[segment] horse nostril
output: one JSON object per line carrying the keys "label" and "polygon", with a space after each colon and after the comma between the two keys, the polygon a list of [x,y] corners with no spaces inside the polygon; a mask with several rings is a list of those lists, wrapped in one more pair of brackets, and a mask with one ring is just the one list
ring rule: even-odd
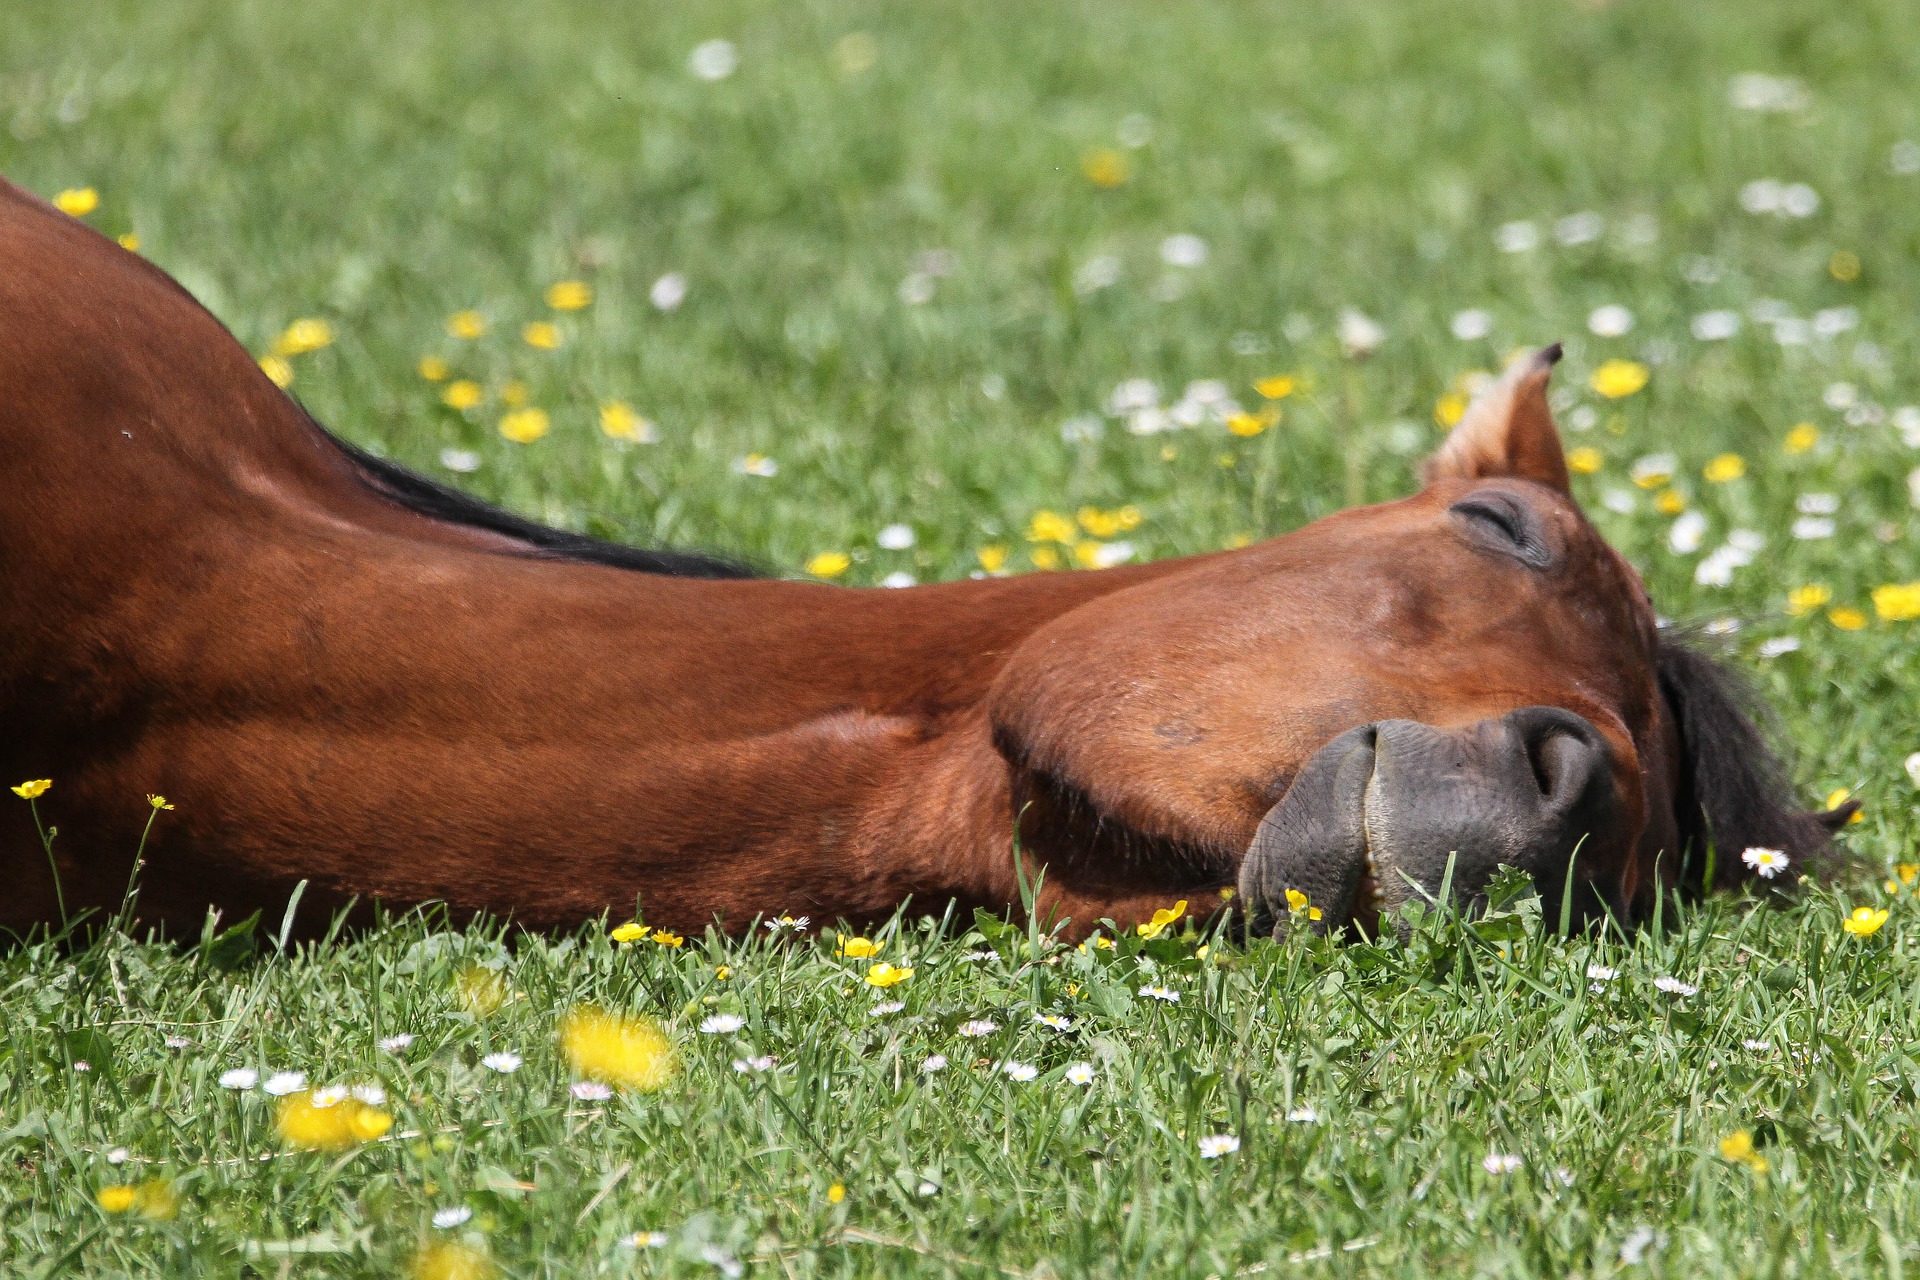
{"label": "horse nostril", "polygon": [[1558,708],[1523,708],[1506,718],[1520,738],[1520,744],[1539,794],[1550,807],[1561,808],[1571,804],[1586,792],[1595,775],[1605,767],[1606,751],[1604,741],[1585,719]]}

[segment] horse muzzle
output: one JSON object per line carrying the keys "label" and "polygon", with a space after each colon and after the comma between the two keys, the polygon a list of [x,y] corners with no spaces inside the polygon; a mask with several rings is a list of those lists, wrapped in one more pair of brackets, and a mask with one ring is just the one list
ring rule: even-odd
{"label": "horse muzzle", "polygon": [[[1615,846],[1623,821],[1608,743],[1588,720],[1562,708],[1531,706],[1460,728],[1442,729],[1408,720],[1385,720],[1348,730],[1316,752],[1261,823],[1239,871],[1239,893],[1254,930],[1285,933],[1291,889],[1322,911],[1322,929],[1374,915],[1390,919],[1410,898],[1437,898],[1444,885],[1465,902],[1480,896],[1499,865],[1511,865],[1532,875],[1552,917],[1556,914],[1575,850]],[[1585,882],[1578,900],[1582,919],[1603,905]]]}

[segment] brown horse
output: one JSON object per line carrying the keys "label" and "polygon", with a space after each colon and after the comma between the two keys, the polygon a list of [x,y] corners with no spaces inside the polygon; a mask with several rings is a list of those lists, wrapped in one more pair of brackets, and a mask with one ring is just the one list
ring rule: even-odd
{"label": "brown horse", "polygon": [[[1500,862],[1533,872],[1551,904],[1571,881],[1576,916],[1638,917],[1662,885],[1701,890],[1709,836],[1719,847],[1715,884],[1735,883],[1745,845],[1773,845],[1800,863],[1825,847],[1828,822],[1789,807],[1763,745],[1714,666],[1662,640],[1641,583],[1575,504],[1544,390],[1557,348],[1522,363],[1461,422],[1412,498],[1342,513],[1250,548],[1127,568],[876,590],[753,578],[723,562],[604,544],[523,521],[343,445],[276,388],[217,321],[158,269],[20,190],[0,185],[0,768],[8,779],[44,778],[67,908],[118,904],[151,791],[178,801],[149,844],[142,918],[173,930],[198,927],[206,908],[277,909],[302,878],[319,906],[437,901],[549,928],[643,901],[649,920],[675,929],[744,928],[765,912],[872,920],[910,898],[922,910],[1018,902],[1015,841],[1045,874],[1042,908],[1080,931],[1237,886],[1251,912],[1283,918],[1288,888],[1306,892],[1332,922],[1376,916],[1442,880],[1471,895]],[[0,796],[0,924],[18,931],[56,918],[55,886],[24,804]]]}

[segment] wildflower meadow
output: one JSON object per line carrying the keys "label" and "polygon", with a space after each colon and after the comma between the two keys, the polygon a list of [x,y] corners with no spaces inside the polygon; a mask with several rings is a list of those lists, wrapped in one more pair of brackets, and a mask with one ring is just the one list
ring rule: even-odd
{"label": "wildflower meadow", "polygon": [[[1671,903],[1640,933],[1560,936],[1524,883],[1503,881],[1476,918],[1417,908],[1383,939],[1256,942],[1196,930],[1194,902],[1074,946],[1018,919],[907,913],[891,921],[763,920],[745,936],[668,934],[636,903],[558,936],[422,911],[296,943],[303,906],[162,941],[141,929],[138,906],[0,950],[0,1272],[26,1277],[1160,1276],[1343,1275],[1903,1275],[1920,1260],[1920,176],[1920,35],[1910,5],[1626,1],[881,5],[862,1],[230,3],[13,5],[0,18],[0,171],[168,270],[239,335],[269,375],[345,438],[523,513],[610,539],[729,552],[769,572],[879,589],[977,574],[1070,573],[1242,544],[1414,488],[1419,463],[1513,352],[1564,341],[1555,397],[1578,499],[1643,574],[1662,614],[1746,672],[1768,705],[1805,803],[1864,802],[1832,869],[1787,885],[1770,850],[1739,850],[1774,896]],[[57,777],[1,780],[55,841],[66,801]],[[153,796],[153,823],[179,821],[194,796]]]}

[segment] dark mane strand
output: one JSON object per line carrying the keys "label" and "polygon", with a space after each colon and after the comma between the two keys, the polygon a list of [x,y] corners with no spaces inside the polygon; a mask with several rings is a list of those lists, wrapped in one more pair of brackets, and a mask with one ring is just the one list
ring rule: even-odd
{"label": "dark mane strand", "polygon": [[[1688,638],[1663,633],[1657,654],[1660,687],[1675,717],[1682,746],[1681,786],[1675,800],[1683,848],[1682,886],[1689,891],[1732,888],[1757,878],[1740,856],[1745,849],[1757,846],[1782,850],[1790,860],[1790,871],[1780,884],[1790,884],[1801,872],[1823,865],[1833,857],[1830,833],[1854,811],[1846,805],[1830,814],[1805,811],[1791,804],[1792,788],[1785,768],[1767,743],[1755,716],[1759,703],[1746,682],[1726,666],[1688,644]],[[1713,885],[1704,884],[1709,843],[1714,851]]]}
{"label": "dark mane strand", "polygon": [[596,564],[656,575],[708,579],[743,579],[761,576],[748,566],[727,559],[695,553],[637,548],[563,530],[529,520],[363,450],[314,423],[315,428],[353,463],[369,486],[406,509],[429,518],[493,532],[526,544],[531,554],[563,560]]}

